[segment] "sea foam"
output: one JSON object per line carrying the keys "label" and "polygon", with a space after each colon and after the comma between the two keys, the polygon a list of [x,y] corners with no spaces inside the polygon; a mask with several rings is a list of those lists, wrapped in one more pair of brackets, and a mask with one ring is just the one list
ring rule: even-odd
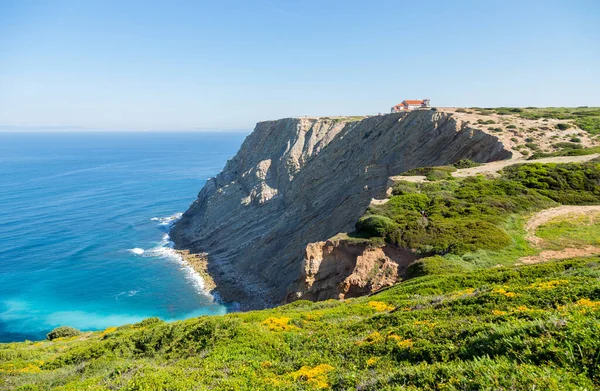
{"label": "sea foam", "polygon": [[[179,265],[181,270],[184,272],[185,277],[196,290],[200,294],[207,297],[212,301],[215,301],[215,296],[210,294],[206,289],[204,280],[200,274],[174,249],[174,243],[171,241],[168,233],[164,233],[161,241],[158,246],[147,250],[143,253],[144,256],[155,257],[166,259]],[[170,229],[173,224],[181,218],[182,213],[177,213],[173,215],[165,217],[155,217],[151,218],[151,221],[157,221],[159,226]]]}

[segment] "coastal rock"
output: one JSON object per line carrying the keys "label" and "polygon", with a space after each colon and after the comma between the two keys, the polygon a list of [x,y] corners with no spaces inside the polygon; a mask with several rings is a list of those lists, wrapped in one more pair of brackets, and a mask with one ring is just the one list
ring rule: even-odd
{"label": "coastal rock", "polygon": [[417,167],[448,164],[463,159],[485,162],[510,158],[511,154],[496,136],[473,128],[450,113],[430,110],[417,111],[370,117],[359,120],[355,118],[292,118],[258,123],[253,133],[247,137],[236,156],[228,162],[222,172],[208,181],[194,202],[172,229],[171,237],[178,249],[188,249],[193,253],[208,252],[208,271],[214,278],[218,292],[224,300],[239,302],[242,309],[259,308],[278,304],[285,300],[290,284],[296,283],[305,272],[304,255],[307,244],[325,240],[341,232],[350,232],[358,218],[364,213],[372,198],[381,198],[385,194],[389,177]]}
{"label": "coastal rock", "polygon": [[388,245],[377,248],[370,247],[367,243],[351,242],[334,238],[328,241],[311,243],[306,246],[300,277],[288,287],[286,301],[291,302],[301,299],[316,301],[330,299],[342,299],[360,296],[374,292],[386,286],[390,286],[399,281],[406,269],[417,257],[410,250]]}

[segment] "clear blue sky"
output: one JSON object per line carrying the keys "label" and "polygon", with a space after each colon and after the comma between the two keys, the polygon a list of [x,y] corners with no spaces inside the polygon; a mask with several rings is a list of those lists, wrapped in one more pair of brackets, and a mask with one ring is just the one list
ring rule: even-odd
{"label": "clear blue sky", "polygon": [[251,129],[256,121],[303,115],[340,115],[382,113],[401,100],[428,97],[438,106],[557,106],[600,105],[600,0],[494,1],[327,1],[232,1],[68,0],[60,1],[0,0],[0,125],[21,126],[76,126],[107,129]]}

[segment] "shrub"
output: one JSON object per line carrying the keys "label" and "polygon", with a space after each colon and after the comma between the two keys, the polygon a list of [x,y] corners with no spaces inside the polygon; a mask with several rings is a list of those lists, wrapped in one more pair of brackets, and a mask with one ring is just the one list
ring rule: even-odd
{"label": "shrub", "polygon": [[552,145],[556,148],[565,149],[581,149],[583,148],[580,144],[568,142],[559,142]]}
{"label": "shrub", "polygon": [[538,151],[540,150],[539,146],[536,143],[528,142],[524,145],[528,148],[534,151]]}
{"label": "shrub", "polygon": [[569,140],[572,142],[576,143],[580,143],[581,141],[582,140],[578,137],[573,137]]}
{"label": "shrub", "polygon": [[378,215],[371,215],[359,219],[356,225],[357,232],[363,232],[371,236],[375,236],[384,237],[398,228],[398,224],[397,224],[391,219],[387,217]]}
{"label": "shrub", "polygon": [[47,334],[46,338],[51,341],[58,338],[61,338],[77,336],[81,334],[81,331],[78,330],[74,328],[67,326],[61,326],[54,329]]}
{"label": "shrub", "polygon": [[406,270],[405,278],[408,279],[429,275],[444,275],[452,273],[457,273],[464,272],[466,269],[461,263],[435,255],[430,257],[422,258],[412,263]]}
{"label": "shrub", "polygon": [[416,184],[411,182],[403,181],[401,181],[393,185],[392,190],[392,195],[400,195],[414,193],[417,191],[416,188]]}
{"label": "shrub", "polygon": [[410,176],[414,176],[419,175],[426,176],[427,180],[434,181],[442,179],[447,179],[451,177],[451,172],[456,171],[456,167],[452,166],[437,166],[435,167],[422,167],[410,170],[403,173],[400,175]]}
{"label": "shrub", "polygon": [[554,126],[558,129],[561,130],[566,130],[570,128],[571,126],[570,124],[566,123],[558,123]]}
{"label": "shrub", "polygon": [[145,327],[154,326],[159,324],[164,323],[164,321],[157,317],[150,317],[152,318],[148,318],[138,323],[134,324],[134,326],[139,327]]}
{"label": "shrub", "polygon": [[508,127],[506,128],[511,129],[516,129],[517,127],[516,125],[512,124],[506,126]]}
{"label": "shrub", "polygon": [[463,108],[459,108],[455,110],[456,112],[461,113],[465,113],[468,111]]}
{"label": "shrub", "polygon": [[469,159],[462,159],[452,164],[452,166],[453,166],[458,169],[462,169],[476,167],[480,166],[482,164],[473,161]]}

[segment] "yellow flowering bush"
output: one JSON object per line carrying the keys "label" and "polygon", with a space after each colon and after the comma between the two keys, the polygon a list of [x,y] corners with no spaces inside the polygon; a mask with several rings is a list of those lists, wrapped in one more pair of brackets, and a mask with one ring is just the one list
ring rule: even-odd
{"label": "yellow flowering bush", "polygon": [[288,331],[298,329],[298,327],[289,324],[290,318],[286,317],[277,318],[275,317],[270,317],[263,321],[261,324],[268,327],[272,331]]}
{"label": "yellow flowering bush", "polygon": [[518,296],[518,294],[514,292],[507,291],[504,286],[493,290],[493,293],[504,296],[509,298],[513,298],[517,296]]}
{"label": "yellow flowering bush", "polygon": [[327,374],[334,369],[331,365],[325,364],[321,364],[311,368],[312,367],[307,366],[303,366],[297,371],[292,373],[292,378],[296,381],[303,381],[307,383],[311,386],[317,388],[321,388],[321,389],[329,387],[329,383],[327,378]]}
{"label": "yellow flowering bush", "polygon": [[552,280],[550,281],[532,283],[528,288],[530,289],[547,290],[548,290],[556,288],[559,285],[568,283],[568,280]]}
{"label": "yellow flowering bush", "polygon": [[375,309],[378,312],[390,311],[396,308],[392,305],[388,304],[384,302],[378,301],[369,301],[368,304],[371,308]]}

